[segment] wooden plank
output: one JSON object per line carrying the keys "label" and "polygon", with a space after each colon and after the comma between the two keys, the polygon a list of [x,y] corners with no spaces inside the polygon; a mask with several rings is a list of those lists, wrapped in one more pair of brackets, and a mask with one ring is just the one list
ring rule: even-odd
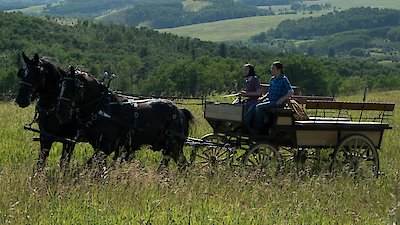
{"label": "wooden plank", "polygon": [[223,120],[230,121],[237,121],[241,122],[242,121],[242,117],[243,109],[244,105],[240,104],[235,105],[226,103],[220,103],[216,102],[214,103],[206,103],[205,106],[204,117],[207,118]]}
{"label": "wooden plank", "polygon": [[314,120],[319,121],[350,121],[350,118],[338,117],[309,117],[309,120],[314,121]]}
{"label": "wooden plank", "polygon": [[336,146],[337,144],[338,131],[331,131],[311,130],[297,130],[296,133],[297,142],[298,146],[309,146],[307,147],[316,146],[323,146],[327,147],[332,146]]}
{"label": "wooden plank", "polygon": [[327,102],[335,101],[335,99],[334,97],[326,96],[307,96],[296,95],[289,97],[297,102],[297,103],[302,104],[306,104],[308,100],[309,101],[329,101]]}
{"label": "wooden plank", "polygon": [[374,122],[364,122],[342,121],[320,121],[316,120],[310,121],[295,121],[295,125],[298,126],[305,128],[318,129],[347,129],[366,130],[364,129],[371,130],[376,130],[391,129],[390,125],[386,123]]}
{"label": "wooden plank", "polygon": [[366,110],[387,111],[393,111],[396,104],[392,103],[380,103],[370,102],[366,103],[362,102],[341,102],[333,101],[335,102],[329,101],[308,100],[306,104],[306,108],[309,109],[329,109],[342,110],[340,109],[347,110]]}

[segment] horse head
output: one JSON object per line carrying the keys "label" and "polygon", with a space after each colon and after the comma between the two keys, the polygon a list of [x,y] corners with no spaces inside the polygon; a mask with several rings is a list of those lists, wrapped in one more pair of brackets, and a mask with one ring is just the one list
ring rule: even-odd
{"label": "horse head", "polygon": [[66,123],[73,119],[76,111],[78,117],[83,117],[90,116],[90,113],[93,113],[96,109],[101,104],[104,94],[107,89],[104,85],[100,83],[97,79],[85,72],[77,70],[70,66],[66,74],[62,78],[60,94],[59,94],[57,107],[56,109],[56,113],[59,120],[62,124]]}
{"label": "horse head", "polygon": [[15,100],[18,105],[23,108],[27,107],[30,103],[31,100],[34,96],[37,88],[40,84],[41,76],[41,69],[39,65],[40,60],[37,52],[34,56],[33,59],[29,59],[22,51],[22,56],[24,61],[26,65],[26,69],[20,68],[17,75],[20,79],[19,86],[20,86],[16,100]]}
{"label": "horse head", "polygon": [[[59,80],[63,71],[56,66],[44,60],[39,59],[39,56],[36,52],[32,59],[29,59],[22,51],[22,56],[24,61],[26,65],[26,68],[20,68],[17,74],[20,80],[19,85],[20,86],[16,100],[15,100],[18,105],[23,108],[27,107],[30,103],[33,100],[39,95],[44,95],[55,98],[58,96],[58,90]],[[51,75],[52,79],[48,79],[47,75]],[[51,82],[45,82],[48,81],[53,81]]]}

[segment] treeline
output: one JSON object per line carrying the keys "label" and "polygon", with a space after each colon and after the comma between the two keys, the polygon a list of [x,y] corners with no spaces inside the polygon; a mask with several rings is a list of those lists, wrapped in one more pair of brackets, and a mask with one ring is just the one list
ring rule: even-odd
{"label": "treeline", "polygon": [[[394,54],[400,49],[400,31],[399,27],[381,27],[383,28],[366,29],[344,32],[331,35],[314,40],[316,41],[306,42],[299,45],[299,50],[306,51],[309,56],[319,55],[323,55],[327,54],[331,56],[347,54],[351,56],[360,57],[370,57],[370,49],[377,49],[388,54]],[[396,60],[395,55],[391,57],[386,60]]]}
{"label": "treeline", "polygon": [[274,29],[267,32],[267,36],[271,36],[275,38],[298,39],[311,39],[315,37],[329,35],[341,32],[354,30],[357,29],[367,29],[390,26],[399,26],[400,20],[400,11],[392,9],[384,9],[365,7],[355,8],[343,11],[337,11],[329,13],[320,17],[305,18],[297,20],[287,20],[282,22]]}
{"label": "treeline", "polygon": [[271,62],[278,59],[284,61],[286,73],[292,83],[299,86],[303,94],[318,95],[346,94],[362,89],[366,86],[377,89],[397,88],[400,84],[398,77],[400,69],[393,67],[386,67],[376,63],[370,63],[365,61],[347,60],[288,55],[277,52],[267,52],[253,49],[243,46],[233,46],[201,41],[197,39],[184,38],[169,34],[164,34],[145,28],[133,28],[117,25],[106,25],[98,24],[88,21],[82,21],[69,25],[60,25],[54,21],[60,21],[49,17],[43,18],[28,17],[18,13],[0,13],[0,25],[3,29],[0,33],[0,50],[1,54],[0,67],[0,89],[1,94],[18,91],[18,79],[16,75],[19,67],[23,65],[20,54],[22,50],[31,55],[36,52],[63,68],[69,65],[83,67],[93,74],[100,75],[105,71],[117,74],[117,79],[112,82],[112,89],[134,94],[151,95],[159,95],[202,96],[212,93],[231,92],[240,90],[243,86],[242,65],[249,62],[254,64],[262,82],[268,82],[270,77],[268,69]]}
{"label": "treeline", "polygon": [[289,5],[296,2],[302,2],[302,0],[240,0],[242,3],[250,5],[261,6],[265,6],[282,5]]}
{"label": "treeline", "polygon": [[92,0],[86,1],[68,0],[59,5],[50,6],[45,9],[45,13],[52,15],[71,16],[85,18],[83,17],[93,18],[102,14],[100,21],[108,23],[129,25],[133,26],[144,25],[154,28],[164,28],[181,26],[185,25],[229,19],[238,18],[261,15],[269,15],[273,13],[266,10],[262,10],[255,7],[231,0],[207,0],[211,3],[198,11],[192,11],[184,9],[183,5],[181,0],[151,0],[147,1],[139,0],[126,0],[106,1]]}
{"label": "treeline", "polygon": [[[400,11],[391,9],[382,9],[366,7],[362,7],[341,11],[335,11],[319,17],[296,20],[286,20],[279,24],[276,28],[252,37],[251,40],[254,43],[264,43],[264,45],[277,45],[296,53],[311,56],[327,56],[331,57],[338,56],[363,57],[372,60],[381,61],[383,60],[396,62],[400,60],[400,54],[397,53],[400,46],[400,31],[399,27],[400,19]],[[301,44],[294,44],[294,40],[301,40]]]}

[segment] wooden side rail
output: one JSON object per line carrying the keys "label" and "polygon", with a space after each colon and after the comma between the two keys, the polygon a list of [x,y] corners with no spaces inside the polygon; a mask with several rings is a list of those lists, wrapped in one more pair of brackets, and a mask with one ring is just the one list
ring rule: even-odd
{"label": "wooden side rail", "polygon": [[290,97],[290,98],[294,100],[298,103],[301,104],[306,104],[308,100],[309,101],[321,101],[330,102],[335,101],[335,99],[334,97],[326,96],[306,96],[298,95],[294,95]]}
{"label": "wooden side rail", "polygon": [[393,111],[396,104],[392,103],[376,103],[370,102],[366,103],[360,102],[344,102],[330,101],[308,100],[306,103],[306,109],[324,109],[345,110],[365,110],[386,111]]}

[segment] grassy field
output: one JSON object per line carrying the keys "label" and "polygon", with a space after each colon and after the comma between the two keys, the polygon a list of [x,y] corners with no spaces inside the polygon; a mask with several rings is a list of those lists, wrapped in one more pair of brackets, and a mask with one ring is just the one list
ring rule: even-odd
{"label": "grassy field", "polygon": [[[311,176],[300,176],[295,173],[290,173],[268,180],[245,174],[239,170],[219,169],[215,175],[206,170],[193,169],[185,173],[179,173],[173,163],[168,171],[157,173],[156,169],[161,158],[161,154],[145,149],[140,151],[133,162],[122,165],[115,165],[101,178],[84,168],[85,161],[92,155],[92,148],[86,144],[78,144],[72,160],[71,172],[65,176],[59,172],[58,162],[62,145],[58,144],[53,147],[44,175],[33,176],[35,161],[38,151],[38,143],[30,140],[36,135],[23,129],[23,125],[32,119],[34,108],[21,109],[10,103],[0,103],[1,124],[0,135],[0,224],[7,224],[396,224],[400,223],[400,176],[399,172],[400,158],[400,133],[398,129],[400,122],[400,115],[396,109],[393,123],[394,129],[385,133],[380,154],[381,170],[385,173],[377,179],[357,181],[345,175],[332,177],[323,172]],[[199,137],[212,131],[202,116],[201,106],[185,102],[180,106],[189,108],[196,116],[197,122],[191,132],[191,136]],[[400,105],[400,91],[368,94],[368,101],[392,101]],[[345,100],[362,99],[361,95],[345,98]],[[186,148],[184,152],[189,152],[191,148]]]}
{"label": "grassy field", "polygon": [[9,10],[5,12],[8,12],[19,11],[23,13],[30,14],[40,14],[42,12],[46,5],[38,5],[36,6],[28,7],[23,9],[15,10]]}
{"label": "grassy field", "polygon": [[209,5],[210,5],[210,3],[205,1],[188,0],[183,0],[185,1],[182,1],[183,6],[185,10],[190,11],[197,11]]}
{"label": "grassy field", "polygon": [[181,36],[197,38],[208,41],[229,41],[246,40],[252,36],[253,36],[274,27],[284,20],[289,19],[298,19],[306,17],[315,16],[319,16],[323,14],[316,13],[314,14],[291,14],[285,15],[263,16],[251,17],[206,23],[186,26],[174,28],[163,29],[159,29],[160,32],[166,32],[175,34]]}

